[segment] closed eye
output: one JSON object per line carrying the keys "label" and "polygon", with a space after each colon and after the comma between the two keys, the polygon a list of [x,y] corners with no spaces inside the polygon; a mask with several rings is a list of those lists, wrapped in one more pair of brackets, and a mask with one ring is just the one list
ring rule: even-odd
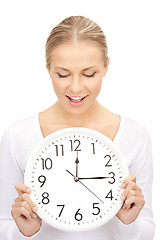
{"label": "closed eye", "polygon": [[65,78],[69,76],[70,75],[62,75],[58,73],[57,73],[60,79],[61,78]]}
{"label": "closed eye", "polygon": [[95,77],[93,76],[97,73],[95,72],[91,75],[85,75],[84,73],[84,76],[89,77]]}
{"label": "closed eye", "polygon": [[[70,75],[62,75],[58,73],[57,73],[59,78],[65,78],[69,76]],[[95,71],[92,75],[88,75],[84,74],[84,76],[89,77],[95,77],[93,76],[97,73]]]}

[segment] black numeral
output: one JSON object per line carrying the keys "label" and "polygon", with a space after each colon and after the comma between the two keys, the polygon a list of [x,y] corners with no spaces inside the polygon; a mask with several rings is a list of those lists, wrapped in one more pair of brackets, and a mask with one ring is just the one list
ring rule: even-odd
{"label": "black numeral", "polygon": [[[76,141],[75,139],[73,143],[73,140],[69,140],[71,143],[71,151],[81,151],[81,149],[78,149],[81,143],[80,140],[76,139]],[[76,142],[77,142],[77,143],[76,144]],[[76,146],[75,147],[75,145],[76,145]]]}
{"label": "black numeral", "polygon": [[115,182],[115,173],[114,172],[110,172],[109,175],[112,175],[111,178],[113,180],[109,181],[111,180],[107,181],[111,184],[114,184]]}
{"label": "black numeral", "polygon": [[60,155],[59,154],[59,149],[61,146],[62,153],[61,151],[63,157],[64,155],[64,146],[63,145],[57,146],[59,145],[55,145],[56,149],[56,156]]}
{"label": "black numeral", "polygon": [[96,209],[97,212],[95,213],[91,213],[94,215],[98,215],[100,212],[100,208],[99,208],[96,206],[95,205],[100,203],[93,203],[93,209]]}
{"label": "black numeral", "polygon": [[60,217],[64,208],[65,205],[57,205],[57,207],[62,207],[62,208],[60,212],[58,217]]}
{"label": "black numeral", "polygon": [[112,200],[113,198],[112,190],[111,189],[105,198],[108,198]]}
{"label": "black numeral", "polygon": [[109,164],[111,160],[111,156],[109,155],[107,155],[103,158],[107,158],[107,162],[105,166],[106,167],[111,167],[113,165]]}
{"label": "black numeral", "polygon": [[95,154],[95,144],[94,143],[90,143],[93,145],[93,154]]}
{"label": "black numeral", "polygon": [[79,213],[80,209],[79,208],[75,214],[75,218],[77,221],[81,221],[83,217],[81,213]]}
{"label": "black numeral", "polygon": [[49,197],[49,194],[46,192],[45,191],[42,195],[43,198],[42,201],[43,204],[48,204],[50,201],[48,197]]}
{"label": "black numeral", "polygon": [[42,187],[46,181],[46,177],[44,175],[40,175],[38,178],[38,181],[41,183],[43,184],[39,187]]}
{"label": "black numeral", "polygon": [[53,164],[51,159],[50,158],[44,159],[45,158],[41,158],[42,162],[42,169],[44,170],[45,169],[50,170],[51,169]]}

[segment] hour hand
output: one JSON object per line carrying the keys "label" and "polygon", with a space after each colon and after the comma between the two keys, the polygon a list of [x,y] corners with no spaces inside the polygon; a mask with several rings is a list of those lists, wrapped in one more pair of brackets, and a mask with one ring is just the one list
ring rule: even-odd
{"label": "hour hand", "polygon": [[79,178],[79,180],[92,179],[101,179],[112,178],[110,177],[89,177],[87,178]]}

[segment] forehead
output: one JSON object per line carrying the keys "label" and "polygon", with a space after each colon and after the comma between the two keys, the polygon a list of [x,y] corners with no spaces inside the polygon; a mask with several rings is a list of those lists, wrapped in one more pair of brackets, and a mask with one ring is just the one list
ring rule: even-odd
{"label": "forehead", "polygon": [[101,65],[103,62],[103,56],[102,51],[99,47],[94,45],[90,43],[85,43],[63,44],[61,45],[56,48],[52,51],[51,58],[51,63],[56,64],[63,64],[61,63],[68,65],[73,64],[86,65],[87,67],[87,64],[96,65]]}

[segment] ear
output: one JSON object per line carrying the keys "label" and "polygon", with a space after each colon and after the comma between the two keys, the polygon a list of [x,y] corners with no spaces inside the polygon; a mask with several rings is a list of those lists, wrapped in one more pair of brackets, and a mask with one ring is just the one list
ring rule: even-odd
{"label": "ear", "polygon": [[107,63],[107,64],[104,69],[104,75],[102,76],[105,76],[108,70],[108,69],[110,58],[108,56]]}

